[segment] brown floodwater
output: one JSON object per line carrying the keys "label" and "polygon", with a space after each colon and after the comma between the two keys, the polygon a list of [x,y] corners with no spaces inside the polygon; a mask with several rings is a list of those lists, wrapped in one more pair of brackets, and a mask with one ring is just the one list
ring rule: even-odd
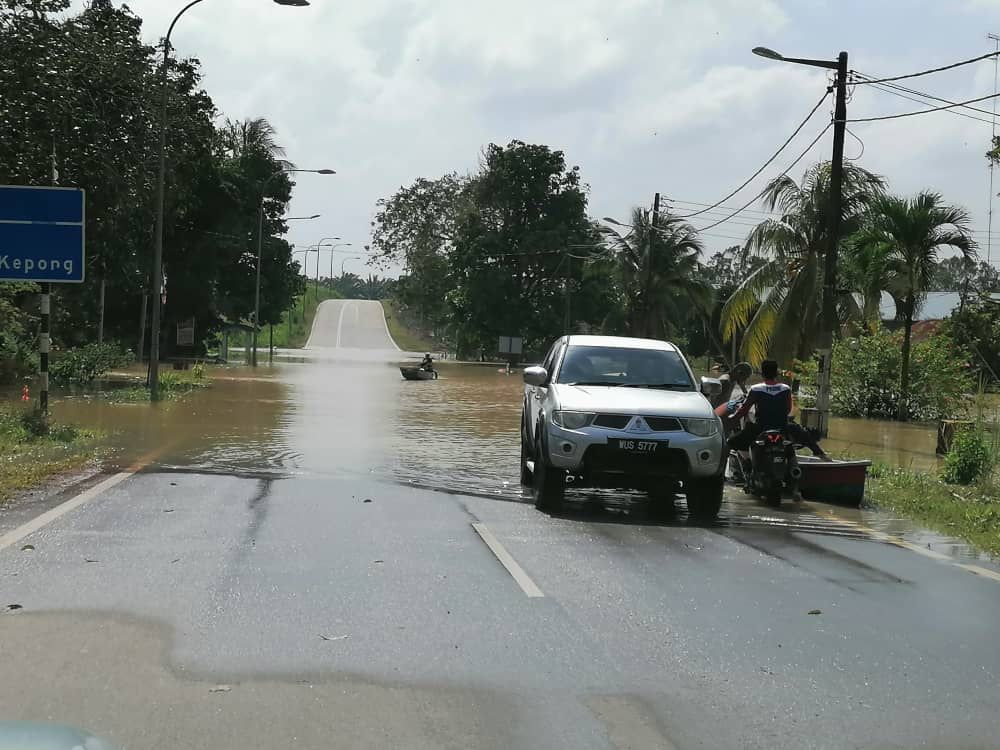
{"label": "brown floodwater", "polygon": [[[297,475],[362,476],[434,490],[491,497],[499,501],[530,502],[529,493],[520,486],[518,428],[523,387],[519,375],[508,375],[494,365],[440,364],[441,379],[423,382],[402,381],[396,364],[358,351],[332,350],[297,354],[254,370],[245,367],[211,368],[211,385],[180,400],[153,405],[110,402],[101,398],[66,394],[53,399],[53,412],[59,420],[95,427],[110,435],[105,468],[114,469],[140,461],[158,470],[207,472],[254,476],[293,477]],[[857,537],[861,532],[839,522],[846,519],[964,559],[987,559],[963,543],[875,511],[834,508],[815,503],[771,509],[731,487],[719,523],[730,526],[762,526]],[[834,419],[826,449],[920,469],[932,469],[936,464],[934,427],[867,420]],[[645,513],[645,501],[639,494],[581,490],[568,492],[569,504],[613,521]],[[678,522],[684,522],[683,503],[678,503]]]}

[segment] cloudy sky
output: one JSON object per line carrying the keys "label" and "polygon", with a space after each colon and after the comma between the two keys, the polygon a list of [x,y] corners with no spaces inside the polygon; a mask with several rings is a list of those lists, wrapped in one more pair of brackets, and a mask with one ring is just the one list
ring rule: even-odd
{"label": "cloudy sky", "polygon": [[[303,168],[334,167],[337,177],[301,175],[288,215],[323,214],[318,221],[293,223],[290,240],[302,246],[336,235],[364,250],[376,201],[417,177],[475,170],[482,146],[517,139],[561,149],[589,183],[591,215],[625,217],[632,205],[648,204],[657,190],[679,210],[717,201],[755,171],[792,131],[824,92],[825,72],[755,57],[749,49],[762,44],[790,56],[834,59],[841,48],[850,51],[850,68],[871,76],[887,76],[934,67],[992,51],[988,33],[1000,33],[1000,0],[905,1],[891,0],[314,0],[309,8],[283,8],[268,0],[207,0],[184,15],[172,39],[180,54],[202,59],[206,87],[225,117],[267,117],[276,127],[290,159]],[[984,156],[992,124],[943,112],[902,119],[852,125],[846,153],[866,167],[886,176],[897,193],[933,188],[972,212],[981,250],[986,255],[989,174]],[[994,63],[986,61],[899,83],[955,102],[993,93]],[[849,104],[849,118],[918,110],[924,106],[866,86],[856,86]],[[726,204],[740,207],[799,154],[831,118],[826,104],[784,154],[756,182]],[[131,0],[130,7],[144,19],[149,40],[160,37],[184,0]],[[740,242],[758,214],[749,211],[703,235],[709,251]],[[797,178],[807,163],[830,156],[830,132],[792,172]],[[1000,217],[998,213],[991,256],[1000,260]],[[713,212],[691,220],[699,228],[722,215]],[[363,261],[351,260],[346,268],[363,273]],[[991,110],[990,100],[974,106]]]}

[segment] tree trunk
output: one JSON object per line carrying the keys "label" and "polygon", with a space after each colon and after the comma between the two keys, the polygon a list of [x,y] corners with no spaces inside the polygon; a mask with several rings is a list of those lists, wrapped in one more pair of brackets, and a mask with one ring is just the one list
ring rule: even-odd
{"label": "tree trunk", "polygon": [[904,422],[909,420],[908,401],[910,385],[910,370],[911,338],[915,301],[914,296],[911,292],[906,298],[904,313],[905,317],[900,384],[900,399],[898,407],[898,420]]}

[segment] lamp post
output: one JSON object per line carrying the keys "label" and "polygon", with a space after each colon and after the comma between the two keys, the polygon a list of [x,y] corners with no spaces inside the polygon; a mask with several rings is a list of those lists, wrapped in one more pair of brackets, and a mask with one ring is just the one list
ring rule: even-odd
{"label": "lamp post", "polygon": [[356,260],[362,260],[361,256],[351,256],[342,260],[341,273],[341,277],[345,277],[345,265],[347,261]]}
{"label": "lamp post", "polygon": [[338,243],[331,246],[330,255],[330,278],[334,277],[333,276],[334,258],[334,253],[336,252],[336,248],[341,247],[353,247],[353,243]]}
{"label": "lamp post", "polygon": [[261,187],[261,197],[259,205],[258,222],[255,297],[255,301],[252,336],[251,366],[257,367],[257,342],[259,326],[260,298],[262,239],[264,226],[264,205],[266,198],[266,192],[270,182],[279,176],[292,173],[308,173],[324,175],[335,175],[335,171],[331,169],[282,169],[277,170],[264,180]]}
{"label": "lamp post", "polygon": [[316,275],[315,276],[315,298],[318,306],[319,302],[318,292],[320,273],[320,248],[324,246],[324,243],[341,240],[341,237],[327,237],[322,239],[316,244],[317,250]]}
{"label": "lamp post", "polygon": [[[175,26],[185,13],[204,0],[191,0],[172,20],[163,44],[163,58],[160,70],[161,98],[160,105],[158,143],[159,159],[155,204],[156,208],[156,217],[154,230],[154,253],[152,279],[152,297],[153,301],[152,322],[152,338],[150,346],[150,361],[148,375],[148,384],[152,400],[156,400],[158,396],[159,370],[159,346],[161,319],[162,265],[163,249],[164,203],[166,164],[166,138],[168,123],[168,79],[170,59],[170,40]],[[304,7],[309,5],[308,0],[272,0],[278,5],[290,7]]]}
{"label": "lamp post", "polygon": [[828,245],[824,261],[824,272],[822,300],[822,320],[823,326],[819,345],[820,373],[817,402],[820,435],[828,435],[833,341],[837,325],[836,280],[843,205],[843,159],[846,124],[846,96],[848,65],[848,52],[841,51],[836,61],[790,58],[764,47],[756,47],[751,51],[756,55],[774,60],[822,68],[836,71],[833,149],[830,177],[830,201],[828,221]]}

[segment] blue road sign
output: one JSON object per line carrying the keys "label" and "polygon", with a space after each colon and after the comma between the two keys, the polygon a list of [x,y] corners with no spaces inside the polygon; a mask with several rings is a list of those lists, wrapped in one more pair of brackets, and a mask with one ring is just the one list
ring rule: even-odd
{"label": "blue road sign", "polygon": [[85,276],[85,195],[83,190],[74,188],[14,186],[0,186],[0,281],[23,281],[65,283],[82,283]]}

